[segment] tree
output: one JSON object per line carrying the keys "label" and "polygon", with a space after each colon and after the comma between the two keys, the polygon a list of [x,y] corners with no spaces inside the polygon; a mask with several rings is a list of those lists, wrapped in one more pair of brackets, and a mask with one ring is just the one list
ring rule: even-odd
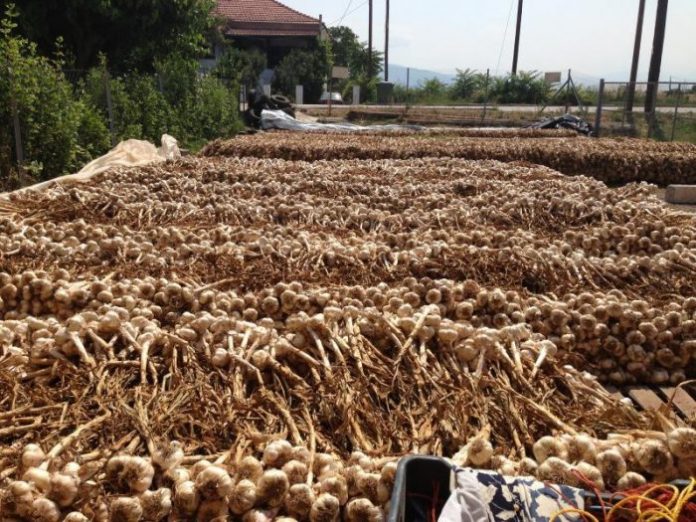
{"label": "tree", "polygon": [[306,99],[310,102],[317,102],[322,94],[323,86],[327,76],[329,65],[327,55],[323,47],[319,46],[316,50],[306,50],[294,49],[283,58],[275,70],[274,89],[292,97],[295,91],[295,85],[303,85]]}
{"label": "tree", "polygon": [[254,88],[261,73],[267,66],[266,54],[258,50],[242,50],[229,45],[219,60],[214,71],[215,75],[224,79],[231,79],[248,88]]}
{"label": "tree", "polygon": [[446,86],[443,82],[438,79],[434,77],[425,81],[421,86],[421,90],[423,95],[427,98],[435,98],[442,97],[446,90]]}
{"label": "tree", "polygon": [[[215,0],[64,0],[59,2],[40,0],[15,0],[20,16],[20,30],[24,36],[37,43],[39,53],[46,55],[51,54],[57,39],[62,36],[69,64],[74,67],[84,69],[98,64],[100,52],[107,56],[112,71],[126,71],[130,70],[151,71],[155,61],[172,54],[181,54],[187,56],[197,56],[205,50],[207,37],[216,23],[212,14]],[[0,0],[3,7],[11,4],[6,0]]]}
{"label": "tree", "polygon": [[450,93],[452,98],[459,100],[467,100],[472,98],[476,92],[482,88],[485,82],[485,76],[478,72],[467,68],[466,70],[457,69],[457,74],[454,82],[451,87]]}
{"label": "tree", "polygon": [[521,103],[536,104],[543,103],[549,96],[550,88],[543,78],[538,77],[540,73],[534,71],[529,72],[522,72],[516,75],[511,75],[501,78],[495,78],[491,91],[491,95],[501,103]]}
{"label": "tree", "polygon": [[328,30],[332,42],[333,58],[335,64],[341,66],[350,66],[355,54],[362,50],[362,46],[357,35],[348,26],[338,26],[336,27],[330,27]]}

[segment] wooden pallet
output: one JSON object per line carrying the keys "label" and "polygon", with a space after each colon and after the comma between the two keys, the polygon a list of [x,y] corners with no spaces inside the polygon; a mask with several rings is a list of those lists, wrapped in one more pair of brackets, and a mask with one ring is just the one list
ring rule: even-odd
{"label": "wooden pallet", "polygon": [[674,412],[680,420],[696,421],[696,385],[688,384],[680,387],[664,386],[634,386],[618,389],[611,386],[606,386],[607,391],[618,399],[628,398],[641,410],[660,410],[664,412]]}

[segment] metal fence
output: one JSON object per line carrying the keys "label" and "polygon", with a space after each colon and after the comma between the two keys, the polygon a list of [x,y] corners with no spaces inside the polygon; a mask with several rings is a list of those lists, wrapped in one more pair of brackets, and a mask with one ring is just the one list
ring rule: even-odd
{"label": "metal fence", "polygon": [[[696,142],[696,82],[638,82],[632,83],[600,80],[594,124],[597,136],[624,136],[650,138],[666,141],[685,141]],[[650,95],[655,96],[654,110],[646,110],[646,100]],[[630,85],[634,85],[634,96],[631,92]]]}

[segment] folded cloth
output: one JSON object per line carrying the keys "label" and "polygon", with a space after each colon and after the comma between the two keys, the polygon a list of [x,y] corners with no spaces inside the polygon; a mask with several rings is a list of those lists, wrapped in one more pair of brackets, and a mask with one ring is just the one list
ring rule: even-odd
{"label": "folded cloth", "polygon": [[502,521],[525,522],[549,522],[555,513],[567,508],[576,508],[583,509],[584,505],[581,489],[558,485],[548,485],[531,477],[510,477],[487,471],[459,468],[455,471],[456,477],[456,487],[444,507],[438,520],[440,522],[491,522]]}

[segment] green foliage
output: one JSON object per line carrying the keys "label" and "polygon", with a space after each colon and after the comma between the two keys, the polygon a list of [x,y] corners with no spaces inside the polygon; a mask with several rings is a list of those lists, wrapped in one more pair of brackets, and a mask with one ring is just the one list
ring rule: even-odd
{"label": "green foliage", "polygon": [[257,80],[262,71],[267,67],[267,62],[266,55],[262,52],[258,50],[242,50],[229,45],[217,63],[214,73],[218,77],[235,81],[240,85],[252,88],[256,85]]}
{"label": "green foliage", "polygon": [[[157,143],[163,133],[173,134],[185,146],[195,146],[213,138],[229,136],[238,130],[238,84],[234,81],[224,81],[214,77],[199,77],[197,62],[182,53],[175,53],[156,62],[157,74],[129,73],[113,77],[108,74],[105,56],[100,55],[98,66],[90,70],[75,88],[65,77],[62,45],[53,59],[41,56],[35,44],[15,34],[17,13],[11,7],[0,22],[0,186],[11,189],[28,180],[27,173],[45,179],[76,171],[84,164],[109,150],[112,139],[109,130],[107,91],[110,95],[115,142],[130,138],[145,139]],[[19,123],[24,155],[23,171],[16,170],[15,141],[12,123],[16,115]]]}
{"label": "green foliage", "polygon": [[516,75],[509,75],[505,77],[494,79],[491,86],[491,96],[500,103],[509,103],[540,104],[547,100],[550,93],[550,86],[540,77],[538,72],[534,71],[530,72],[521,72]]}
{"label": "green foliage", "polygon": [[360,42],[358,37],[350,28],[342,26],[328,28],[331,39],[331,51],[335,65],[348,66],[350,73],[350,78],[334,85],[334,90],[343,91],[344,98],[352,96],[352,87],[358,84],[361,88],[361,98],[370,101],[376,99],[376,85],[379,80],[379,76],[383,69],[383,53],[373,48],[372,57],[372,76],[369,75],[369,52],[366,42]]}
{"label": "green foliage", "polygon": [[[122,72],[131,70],[150,71],[157,60],[173,54],[181,54],[188,57],[197,57],[206,48],[206,37],[215,24],[212,12],[215,0],[64,0],[59,2],[40,0],[15,0],[21,16],[20,28],[23,35],[33,41],[37,42],[40,53],[46,55],[52,53],[56,39],[63,36],[66,53],[74,58],[72,66],[82,69],[98,65],[100,52],[107,55],[114,69]],[[8,5],[8,0],[0,0],[1,5]]]}
{"label": "green foliage", "polygon": [[473,98],[475,94],[485,88],[486,76],[479,72],[467,68],[466,70],[457,69],[457,74],[454,82],[450,88],[450,96],[455,99],[467,100]]}
{"label": "green foliage", "polygon": [[276,68],[273,86],[274,91],[280,92],[290,97],[294,95],[296,85],[303,85],[305,100],[309,103],[316,103],[320,98],[330,65],[325,49],[319,47],[314,50],[307,50],[293,49],[284,57]]}
{"label": "green foliage", "polygon": [[15,35],[17,12],[10,6],[0,24],[0,122],[0,152],[5,156],[0,161],[2,178],[8,176],[14,150],[14,135],[12,121],[16,116],[21,131],[22,145],[26,165],[42,178],[47,179],[75,169],[83,163],[104,152],[108,146],[108,134],[104,125],[95,124],[95,110],[88,104],[75,99],[71,85],[66,79],[62,71],[61,55],[52,60],[38,55],[36,46],[24,38]]}

